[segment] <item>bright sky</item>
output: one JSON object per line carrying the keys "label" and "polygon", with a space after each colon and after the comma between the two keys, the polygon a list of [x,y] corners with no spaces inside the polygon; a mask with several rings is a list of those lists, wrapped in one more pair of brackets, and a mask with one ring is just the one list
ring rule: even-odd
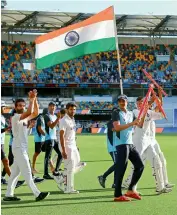
{"label": "bright sky", "polygon": [[93,1],[95,0],[88,1],[84,0],[80,1],[76,1],[72,0],[68,1],[67,0],[63,1],[58,0],[54,1],[48,0],[49,1],[43,0],[23,0],[19,1],[15,0],[7,0],[7,9],[22,10],[28,10],[32,11],[36,10],[41,11],[49,11],[72,12],[96,13],[112,5],[114,5],[116,15],[117,14],[122,14],[151,15],[177,15],[177,0],[171,1],[172,0],[167,1],[159,0],[153,1],[151,0],[147,1],[143,0],[139,1],[132,0],[126,1],[128,0],[107,1],[101,0]]}

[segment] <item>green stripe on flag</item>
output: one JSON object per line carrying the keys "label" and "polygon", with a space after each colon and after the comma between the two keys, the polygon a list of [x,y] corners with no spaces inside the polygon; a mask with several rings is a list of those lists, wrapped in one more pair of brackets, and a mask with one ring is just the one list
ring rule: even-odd
{"label": "green stripe on flag", "polygon": [[101,39],[100,40],[90,41],[68,49],[57,52],[51,54],[36,60],[36,65],[37,69],[42,69],[46,68],[65,62],[69,60],[75,59],[82,56],[89,54],[97,53],[99,52],[116,50],[115,36],[111,38]]}

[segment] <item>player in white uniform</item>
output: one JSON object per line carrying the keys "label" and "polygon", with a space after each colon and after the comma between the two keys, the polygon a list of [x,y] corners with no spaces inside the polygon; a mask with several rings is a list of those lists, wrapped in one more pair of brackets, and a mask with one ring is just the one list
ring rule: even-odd
{"label": "player in white uniform", "polygon": [[[158,154],[162,164],[162,170],[164,183],[166,188],[170,188],[174,187],[174,184],[169,183],[167,171],[167,169],[166,164],[167,166],[166,160],[162,151],[161,150],[160,146],[155,137],[156,131],[156,126],[154,121],[152,120],[150,124],[150,137],[152,144],[155,149],[156,153]],[[157,184],[156,191],[159,192],[159,189]],[[154,170],[153,173],[154,175]]]}
{"label": "player in white uniform", "polygon": [[[5,111],[6,106],[7,106],[4,101],[1,101],[1,160],[5,169],[5,171],[10,177],[11,171],[9,165],[9,161],[7,157],[6,156],[4,149],[5,137],[5,133],[9,128],[7,124],[6,123],[5,117],[3,115]],[[3,184],[7,184],[6,180],[4,179],[6,178],[1,178],[1,183]]]}
{"label": "player in white uniform", "polygon": [[[153,146],[154,147],[157,154],[158,154],[162,164],[162,170],[164,183],[166,188],[170,188],[174,187],[174,184],[169,183],[168,177],[166,164],[166,160],[162,151],[161,151],[159,143],[157,141],[155,135],[156,137],[156,126],[154,121],[152,120],[151,119],[150,126],[150,136],[151,142]],[[159,97],[159,99],[161,103],[161,105],[163,104],[161,88],[160,87],[158,91]],[[154,110],[156,111],[154,112],[159,112],[159,110],[157,106]],[[158,186],[157,184],[156,190],[158,193],[159,189]],[[152,106],[150,103],[150,107],[152,110]],[[153,175],[154,173],[154,168],[153,170]]]}
{"label": "player in white uniform", "polygon": [[47,192],[41,192],[39,191],[34,183],[32,176],[31,171],[28,154],[28,130],[27,126],[29,121],[37,116],[39,112],[39,109],[36,96],[37,96],[37,92],[38,91],[34,90],[29,92],[29,106],[26,112],[25,111],[25,100],[21,99],[16,100],[15,105],[16,114],[12,117],[12,129],[13,139],[12,150],[14,157],[14,162],[12,166],[11,173],[10,178],[9,176],[7,191],[5,196],[3,200],[6,201],[18,201],[21,199],[15,196],[14,195],[14,190],[17,183],[18,178],[20,174],[21,173],[25,179],[26,182],[28,186],[29,186],[33,193],[36,198],[36,202],[42,200],[48,196],[50,194]]}
{"label": "player in white uniform", "polygon": [[80,171],[85,165],[85,163],[80,162],[80,155],[77,148],[76,143],[76,125],[75,123],[74,116],[76,112],[76,105],[73,103],[69,103],[66,105],[67,113],[60,121],[60,150],[62,154],[62,156],[64,160],[64,193],[80,193],[74,189],[74,174]]}
{"label": "player in white uniform", "polygon": [[[152,141],[149,136],[150,136],[150,125],[151,121],[158,120],[163,118],[162,114],[159,111],[158,113],[154,111],[148,110],[147,114],[143,116],[143,121],[142,119],[143,127],[136,127],[134,133],[133,138],[133,142],[141,156],[145,164],[145,159],[149,160],[152,167],[154,171],[155,180],[158,188],[158,194],[171,192],[171,190],[166,187],[163,179],[162,164],[158,154],[157,153],[152,143]],[[143,103],[143,98],[138,96],[137,103],[138,110],[134,110],[135,117],[138,117],[139,111]],[[122,186],[127,187],[130,182],[132,175],[132,171]]]}
{"label": "player in white uniform", "polygon": [[[60,144],[60,132],[59,125],[60,121],[59,121],[57,125],[56,133],[57,141],[59,145],[60,146],[59,142]],[[60,120],[64,117],[66,113],[66,110],[65,109],[61,109],[60,112]],[[57,160],[58,156],[57,152],[52,159],[52,161],[54,164]]]}

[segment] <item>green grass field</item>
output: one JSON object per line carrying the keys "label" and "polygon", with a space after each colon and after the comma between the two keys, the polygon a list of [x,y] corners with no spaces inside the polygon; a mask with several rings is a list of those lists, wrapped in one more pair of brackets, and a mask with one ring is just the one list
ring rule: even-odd
{"label": "green grass field", "polygon": [[[107,153],[105,140],[106,140],[105,136],[93,136],[90,135],[86,136],[78,136],[78,145],[80,149],[81,159],[87,162],[86,168],[75,176],[75,188],[79,190],[80,194],[71,195],[63,194],[59,191],[55,182],[53,181],[45,181],[37,187],[42,191],[50,191],[50,195],[46,200],[39,202],[34,202],[34,197],[28,187],[25,185],[17,189],[16,190],[15,194],[22,199],[20,202],[2,202],[2,215],[49,215],[47,214],[56,215],[120,215],[118,214],[127,215],[177,215],[177,188],[175,187],[171,193],[157,196],[155,192],[155,185],[153,177],[151,175],[151,169],[148,164],[147,164],[144,172],[138,187],[143,196],[142,201],[134,201],[127,203],[117,203],[113,202],[113,189],[110,188],[113,181],[113,175],[109,176],[106,185],[106,189],[101,188],[97,180],[97,176],[103,173],[112,163],[110,157]],[[166,157],[168,166],[168,173],[170,182],[177,184],[177,136],[167,135],[158,135],[157,138]],[[42,173],[36,176],[42,176],[43,170],[43,160],[44,154],[42,153],[39,158],[37,164],[37,168]],[[33,137],[29,137],[30,159],[32,156],[34,149]],[[2,186],[2,198],[6,190],[6,186]],[[8,135],[5,141],[8,142]],[[129,172],[128,168],[126,174]]]}

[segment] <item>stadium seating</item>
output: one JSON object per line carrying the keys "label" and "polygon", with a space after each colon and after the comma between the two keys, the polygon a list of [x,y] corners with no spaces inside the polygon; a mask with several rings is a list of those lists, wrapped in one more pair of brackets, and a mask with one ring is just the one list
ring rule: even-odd
{"label": "stadium seating", "polygon": [[[12,44],[2,41],[1,52],[2,52],[1,63],[2,65],[1,70],[1,74],[2,83],[15,82],[56,83],[115,83],[119,82],[118,68],[117,63],[117,56],[116,51],[99,53],[95,55],[89,55],[76,59],[39,71],[37,70],[31,71],[23,69],[22,60],[34,60],[35,45],[32,43],[28,44],[25,42],[16,41]],[[120,51],[121,65],[123,80],[126,83],[145,83],[147,80],[141,72],[141,68],[146,68],[148,72],[150,72],[155,79],[163,83],[177,83],[177,72],[172,70],[170,62],[164,61],[156,62],[156,55],[166,55],[168,52],[164,45],[157,45],[156,47],[152,47],[145,45],[134,45],[120,44]],[[177,46],[171,46],[170,47],[177,55]]]}

